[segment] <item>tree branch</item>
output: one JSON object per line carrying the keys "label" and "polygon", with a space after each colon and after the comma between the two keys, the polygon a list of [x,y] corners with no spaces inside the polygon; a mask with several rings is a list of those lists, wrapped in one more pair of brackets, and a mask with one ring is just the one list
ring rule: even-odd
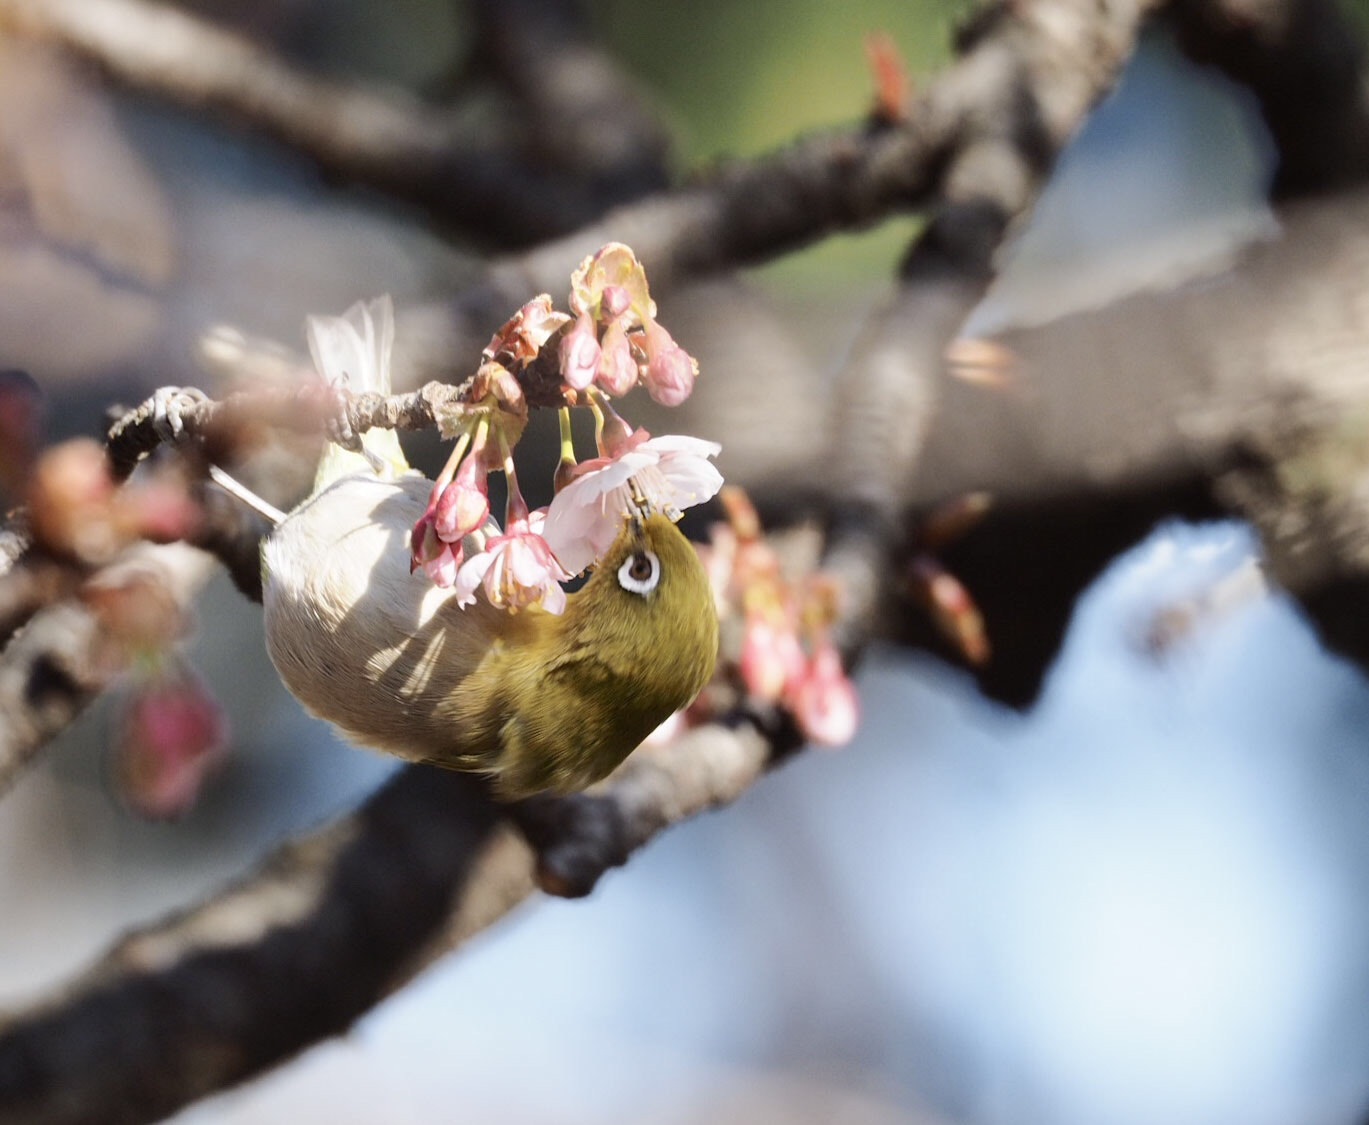
{"label": "tree branch", "polygon": [[[355,395],[331,392],[317,385],[286,389],[266,388],[231,395],[214,401],[195,388],[166,388],[116,419],[107,433],[106,446],[115,480],[125,481],[139,462],[166,441],[201,440],[211,447],[231,451],[241,444],[242,433],[262,424],[304,433],[321,434],[329,423],[343,422],[358,436],[375,427],[412,431],[438,428],[440,419],[458,414],[464,409],[470,380],[458,386],[431,382],[416,391],[387,396],[372,392]],[[175,402],[174,430],[164,416],[167,402]]]}
{"label": "tree branch", "polygon": [[[576,260],[610,235],[636,243],[659,285],[789,246],[838,225],[865,222],[896,206],[947,196],[971,210],[948,211],[909,261],[912,280],[878,333],[911,424],[892,465],[848,469],[867,506],[899,517],[970,487],[995,490],[1000,515],[966,538],[952,565],[971,574],[979,559],[996,642],[1032,610],[1043,587],[1074,591],[1109,556],[1165,512],[1212,510],[1209,482],[1237,465],[1240,449],[1269,417],[1249,412],[1275,388],[1325,383],[1328,332],[1349,372],[1359,373],[1367,346],[1357,302],[1369,240],[1362,201],[1343,202],[1341,211],[1289,213],[1284,242],[1252,251],[1224,285],[1143,298],[1002,340],[1028,391],[993,390],[947,377],[940,361],[945,339],[982,284],[980,273],[1007,217],[1022,208],[1052,151],[1110,79],[1142,12],[1054,2],[999,10],[966,44],[962,61],[925,91],[908,124],[811,139],[780,155],[725,171],[710,182],[618,213],[617,222],[494,266],[488,286],[465,303],[457,329],[476,340],[530,294],[559,287]],[[126,940],[59,998],[0,1027],[0,1113],[21,1121],[141,1120],[248,1077],[343,1027],[429,962],[527,897],[537,880],[561,894],[580,894],[662,827],[742,792],[794,739],[791,733],[741,716],[731,728],[714,723],[663,749],[640,750],[602,791],[505,810],[493,806],[476,780],[412,767],[352,816],[283,849],[256,874],[213,901]],[[954,217],[974,216],[974,198],[954,194],[959,169],[983,160],[974,182],[1001,156],[1005,191],[989,194],[989,220],[956,241]],[[999,97],[1027,101],[1011,143],[981,113]],[[1022,61],[1042,46],[1073,78],[1061,90]],[[1035,670],[1045,667],[1039,620],[1031,641],[1007,653]],[[909,330],[912,295],[941,302],[925,329]],[[1063,629],[1067,601],[1039,598],[1049,628]],[[539,851],[536,859],[506,826],[515,819]],[[1306,294],[1307,276],[1350,280]],[[869,540],[886,548],[894,526],[877,525]],[[1332,549],[1359,551],[1363,542],[1357,529]],[[858,442],[869,424],[853,418],[847,439]],[[960,245],[938,272],[934,250]],[[1320,572],[1306,589],[1327,590],[1332,572]],[[1022,574],[1022,584],[998,586],[1007,572]]]}
{"label": "tree branch", "polygon": [[[875,122],[807,137],[765,157],[729,162],[692,185],[616,208],[597,222],[526,253],[492,262],[483,283],[450,301],[400,310],[402,382],[448,376],[451,356],[472,354],[508,312],[539,292],[558,292],[577,263],[610,239],[629,243],[647,268],[657,296],[683,281],[776,256],[836,231],[867,226],[894,212],[939,203],[1013,197],[1012,214],[1030,201],[1032,186],[1090,107],[1107,89],[1130,52],[1148,5],[1137,2],[1098,4],[1083,0],[1046,0],[1030,5],[999,4],[990,7],[959,45],[960,59],[928,83],[900,123]],[[992,177],[977,189],[972,176]]]}
{"label": "tree branch", "polygon": [[[619,144],[609,153],[601,142],[588,168],[583,147],[574,147],[559,164],[529,143],[509,143],[516,127],[493,133],[468,112],[429,105],[402,91],[322,78],[294,69],[269,50],[236,33],[169,6],[144,0],[0,0],[0,28],[62,45],[126,85],[182,104],[243,121],[312,157],[328,169],[426,207],[493,244],[524,245],[562,233],[599,215],[605,206],[661,185],[659,127],[639,108],[621,80],[578,34],[567,42],[568,56],[556,66],[596,59],[594,90],[579,90],[572,103],[576,136],[589,124],[615,131]],[[537,65],[548,67],[557,45],[541,34],[523,41]],[[558,18],[545,30],[566,25]]]}
{"label": "tree branch", "polygon": [[1199,62],[1217,66],[1254,93],[1280,153],[1273,190],[1281,198],[1340,189],[1362,182],[1369,173],[1369,99],[1366,95],[1363,42],[1348,13],[1334,0],[1179,0],[1169,8],[1182,48]]}
{"label": "tree branch", "polygon": [[[130,1123],[160,1118],[198,1098],[250,1077],[337,1033],[443,953],[500,918],[534,890],[534,857],[474,776],[409,766],[355,813],[271,855],[255,874],[194,910],[127,937],[54,1001],[0,1021],[0,1118],[14,1123]],[[672,823],[736,798],[761,774],[777,748],[792,746],[792,732],[765,737],[744,717],[733,729],[709,724],[665,747],[639,750],[599,793],[549,800],[521,814],[547,832],[541,859],[543,882],[586,894],[600,875]]]}

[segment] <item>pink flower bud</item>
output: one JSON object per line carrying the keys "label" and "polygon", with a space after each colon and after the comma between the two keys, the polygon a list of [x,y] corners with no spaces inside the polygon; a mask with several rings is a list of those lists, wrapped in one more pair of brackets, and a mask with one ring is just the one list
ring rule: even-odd
{"label": "pink flower bud", "polygon": [[602,352],[596,376],[599,386],[610,395],[622,396],[632,389],[638,378],[638,368],[624,329],[620,321],[614,321],[606,330],[601,346]]}
{"label": "pink flower bud", "polygon": [[226,747],[227,727],[220,708],[197,678],[187,675],[143,688],[133,698],[123,713],[116,745],[116,772],[122,795],[133,810],[147,817],[162,818],[181,816],[192,807],[210,770],[220,761]]}
{"label": "pink flower bud", "polygon": [[623,285],[605,285],[600,300],[600,317],[602,321],[607,322],[618,318],[629,309],[631,302],[631,296],[628,290]]}
{"label": "pink flower bud", "polygon": [[763,700],[777,701],[788,686],[804,669],[804,658],[797,636],[792,628],[778,624],[765,614],[749,614],[744,625],[740,662],[741,675],[749,693]]}
{"label": "pink flower bud", "polygon": [[489,514],[488,488],[486,476],[480,465],[480,457],[474,453],[463,460],[452,482],[442,492],[434,510],[434,528],[439,539],[447,543],[459,544],[466,535],[482,526]]}
{"label": "pink flower bud", "polygon": [[581,313],[577,319],[574,328],[561,339],[560,348],[561,374],[566,384],[574,390],[582,390],[590,385],[600,364],[601,350],[589,313]]}
{"label": "pink flower bud", "polygon": [[29,517],[35,541],[54,553],[76,556],[89,561],[106,561],[122,543],[111,518],[115,486],[109,475],[104,450],[92,439],[78,438],[51,447],[42,454],[34,468],[28,490]]}
{"label": "pink flower bud", "polygon": [[120,522],[131,529],[134,534],[153,542],[161,543],[177,541],[189,537],[199,526],[202,516],[201,510],[178,481],[153,479],[149,481],[125,487],[118,503]]}
{"label": "pink flower bud", "polygon": [[812,742],[827,746],[842,746],[853,737],[859,721],[858,697],[850,680],[846,675],[835,647],[825,639],[819,645],[811,660],[787,693],[787,701],[802,732]]}
{"label": "pink flower bud", "polygon": [[648,361],[642,372],[642,378],[653,400],[665,406],[678,406],[691,394],[698,371],[697,362],[686,351],[675,344],[670,334],[653,319],[646,322],[646,349]]}
{"label": "pink flower bud", "polygon": [[436,529],[436,509],[445,491],[453,486],[445,486],[439,481],[432,490],[425,513],[415,524],[410,537],[411,556],[410,574],[421,568],[434,584],[443,588],[452,587],[463,559],[463,549],[459,539],[453,544],[442,539]]}
{"label": "pink flower bud", "polygon": [[463,548],[458,544],[443,543],[440,551],[433,557],[423,562],[422,566],[427,577],[439,588],[450,588],[455,584],[464,556]]}

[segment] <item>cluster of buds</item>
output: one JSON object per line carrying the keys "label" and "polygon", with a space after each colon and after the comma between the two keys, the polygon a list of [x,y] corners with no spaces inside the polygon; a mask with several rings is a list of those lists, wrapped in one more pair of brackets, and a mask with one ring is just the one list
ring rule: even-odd
{"label": "cluster of buds", "polygon": [[764,539],[756,511],[740,487],[726,486],[721,495],[728,520],[712,527],[710,544],[701,551],[722,620],[741,618],[741,639],[736,671],[750,697],[786,707],[806,738],[819,745],[836,746],[851,740],[858,722],[858,698],[829,634],[839,594],[830,578],[818,573],[797,582],[785,577],[774,551]]}
{"label": "cluster of buds", "polygon": [[199,522],[201,512],[188,493],[182,479],[171,473],[147,477],[120,488],[112,478],[103,448],[91,439],[74,439],[51,447],[38,456],[30,471],[26,497],[33,541],[53,555],[87,566],[103,565],[134,541],[168,542],[189,537]]}
{"label": "cluster of buds", "polygon": [[937,553],[959,540],[976,526],[989,510],[991,501],[987,493],[973,492],[942,502],[927,513],[916,535],[913,554],[906,575],[908,593],[927,612],[934,627],[968,664],[982,667],[991,657],[991,647],[984,620],[970,591],[940,560]]}
{"label": "cluster of buds", "polygon": [[580,392],[594,385],[609,395],[623,396],[640,381],[654,400],[666,406],[676,406],[689,397],[698,373],[697,361],[678,345],[656,318],[656,306],[650,297],[644,271],[627,245],[612,242],[583,262],[573,275],[569,303],[575,314],[573,327],[563,336],[560,346],[560,371],[566,386]]}
{"label": "cluster of buds", "polygon": [[23,491],[35,545],[83,579],[78,596],[100,623],[99,640],[91,658],[106,675],[128,672],[129,680],[110,743],[110,771],[123,801],[137,814],[158,818],[181,816],[193,805],[207,777],[224,758],[227,742],[226,725],[219,705],[178,654],[178,647],[189,623],[158,572],[141,565],[123,551],[137,541],[170,542],[194,533],[203,517],[179,472],[151,468],[122,488],[113,479],[103,447],[89,439],[74,439],[26,456]]}
{"label": "cluster of buds", "polygon": [[[459,606],[472,605],[481,586],[490,603],[515,612],[535,606],[555,614],[564,610],[566,595],[561,585],[597,561],[616,537],[631,496],[676,519],[685,507],[710,499],[721,485],[721,476],[708,460],[720,451],[716,444],[687,437],[653,437],[625,422],[610,402],[641,382],[658,402],[675,406],[692,391],[698,365],[656,321],[644,270],[628,247],[613,242],[585,260],[572,276],[571,314],[556,310],[547,294],[528,302],[495,333],[484,352],[463,411],[444,421],[443,435],[458,440],[411,535],[411,571],[422,569],[437,586],[455,589]],[[568,406],[561,406],[561,454],[551,506],[530,510],[519,486],[513,452],[527,422],[528,403],[519,378],[554,346],[562,400],[593,412],[598,456],[581,464],[574,455]],[[509,496],[502,528],[489,509],[488,473],[503,472]]]}
{"label": "cluster of buds", "polygon": [[111,740],[111,774],[122,799],[133,812],[159,820],[183,815],[193,806],[206,780],[224,761],[227,748],[227,724],[220,705],[179,654],[178,645],[188,629],[188,618],[158,573],[131,561],[123,561],[94,575],[81,590],[81,599],[101,622],[101,640],[94,657],[110,671],[128,669],[129,682]]}

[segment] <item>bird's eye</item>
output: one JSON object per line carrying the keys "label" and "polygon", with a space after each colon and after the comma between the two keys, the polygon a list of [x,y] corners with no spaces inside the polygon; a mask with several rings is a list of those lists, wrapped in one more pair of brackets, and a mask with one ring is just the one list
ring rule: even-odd
{"label": "bird's eye", "polygon": [[638,551],[627,558],[618,570],[618,580],[621,587],[630,592],[645,596],[656,588],[660,575],[660,564],[656,555],[650,551]]}

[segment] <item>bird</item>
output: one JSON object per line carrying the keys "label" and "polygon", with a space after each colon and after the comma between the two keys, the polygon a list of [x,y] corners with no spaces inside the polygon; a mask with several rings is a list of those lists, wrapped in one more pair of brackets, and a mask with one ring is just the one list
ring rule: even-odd
{"label": "bird", "polygon": [[[718,622],[710,583],[695,549],[669,517],[641,497],[626,511],[612,546],[558,615],[535,605],[516,612],[491,604],[483,588],[463,607],[457,594],[410,570],[410,534],[428,507],[433,482],[407,466],[393,432],[383,431],[360,455],[334,447],[325,455],[315,492],[278,521],[261,546],[266,649],[284,684],[309,712],[330,722],[351,740],[407,760],[484,774],[501,800],[578,791],[608,776],[653,729],[691,702],[711,677],[718,649]],[[309,337],[316,361],[325,374],[345,365],[352,389],[387,392],[392,316],[387,300],[354,306],[343,318],[311,318]]]}

